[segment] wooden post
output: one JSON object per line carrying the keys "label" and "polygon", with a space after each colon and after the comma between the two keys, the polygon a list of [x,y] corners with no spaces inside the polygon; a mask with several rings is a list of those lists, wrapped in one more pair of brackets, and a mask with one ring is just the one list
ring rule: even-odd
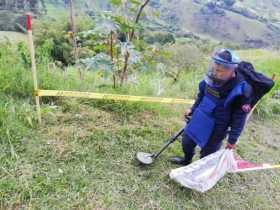
{"label": "wooden post", "polygon": [[113,64],[114,66],[114,61],[113,46],[114,42],[113,44],[113,37],[114,33],[112,30],[110,33],[110,51],[109,53],[111,58],[112,66],[111,66],[113,74],[113,87],[116,88],[116,77],[114,68]]}
{"label": "wooden post", "polygon": [[35,96],[36,106],[38,118],[39,125],[43,124],[42,123],[41,113],[40,106],[40,100],[39,96],[37,96],[38,87],[37,74],[36,63],[35,56],[35,52],[33,40],[32,29],[31,14],[27,14],[26,24],[27,28],[28,36],[28,42],[30,51],[32,66],[31,71],[32,69],[32,75],[34,88]]}
{"label": "wooden post", "polygon": [[277,74],[273,73],[272,78],[273,81],[277,80],[276,79],[276,75]]}
{"label": "wooden post", "polygon": [[77,58],[78,57],[77,54],[77,46],[76,31],[75,17],[73,5],[73,1],[71,0],[69,2],[70,15],[70,19],[72,34],[73,46],[74,50],[75,62]]}
{"label": "wooden post", "polygon": [[[72,36],[74,52],[74,55],[75,65],[78,59],[78,49],[76,33],[77,33],[76,30],[75,12],[74,9],[73,0],[69,0],[70,18],[70,22],[71,26]],[[79,74],[81,81],[83,78],[82,71],[79,66],[78,68]]]}

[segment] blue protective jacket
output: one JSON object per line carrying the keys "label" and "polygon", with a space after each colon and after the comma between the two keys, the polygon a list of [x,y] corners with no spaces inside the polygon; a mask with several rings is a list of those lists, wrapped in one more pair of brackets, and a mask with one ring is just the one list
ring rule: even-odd
{"label": "blue protective jacket", "polygon": [[229,133],[228,143],[235,144],[239,137],[244,127],[247,113],[251,110],[248,108],[252,99],[252,88],[245,80],[242,75],[237,72],[235,77],[233,78],[222,87],[217,88],[208,86],[204,80],[200,82],[198,96],[192,108],[192,119],[185,129],[185,133],[198,145],[202,148],[206,145],[210,137],[213,132],[218,132],[225,135]]}

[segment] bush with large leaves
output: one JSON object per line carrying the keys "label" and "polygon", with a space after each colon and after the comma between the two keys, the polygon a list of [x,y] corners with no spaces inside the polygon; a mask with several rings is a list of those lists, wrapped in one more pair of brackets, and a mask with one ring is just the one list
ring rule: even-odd
{"label": "bush with large leaves", "polygon": [[[35,46],[37,46],[37,56],[40,58],[48,57],[52,60],[61,62],[62,64],[66,66],[75,64],[74,54],[73,50],[71,33],[71,29],[68,18],[65,14],[65,16],[60,18],[56,20],[51,18],[40,19],[34,23]],[[88,17],[84,16],[77,16],[77,32],[87,30],[92,27],[92,23]],[[85,56],[83,54],[86,50],[79,49],[81,56]]]}

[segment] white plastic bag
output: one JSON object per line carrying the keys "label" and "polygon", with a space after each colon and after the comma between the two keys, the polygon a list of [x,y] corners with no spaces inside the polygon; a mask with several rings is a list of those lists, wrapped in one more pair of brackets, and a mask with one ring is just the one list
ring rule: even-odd
{"label": "white plastic bag", "polygon": [[228,172],[236,172],[237,166],[232,150],[223,149],[216,152],[187,166],[179,168],[173,170],[169,173],[170,178],[174,180],[183,186],[189,188],[196,190],[200,192],[204,192],[210,189]]}

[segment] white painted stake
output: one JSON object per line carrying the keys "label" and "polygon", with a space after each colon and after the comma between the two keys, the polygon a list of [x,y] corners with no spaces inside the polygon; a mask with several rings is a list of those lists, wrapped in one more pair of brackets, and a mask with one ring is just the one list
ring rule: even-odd
{"label": "white painted stake", "polygon": [[40,99],[38,95],[37,96],[38,88],[37,71],[36,67],[35,52],[33,40],[32,29],[31,14],[27,14],[26,24],[27,28],[28,36],[28,42],[30,51],[32,66],[31,71],[32,69],[32,74],[34,90],[35,94],[36,107],[37,111],[39,125],[43,124],[42,123],[41,113],[40,104]]}

